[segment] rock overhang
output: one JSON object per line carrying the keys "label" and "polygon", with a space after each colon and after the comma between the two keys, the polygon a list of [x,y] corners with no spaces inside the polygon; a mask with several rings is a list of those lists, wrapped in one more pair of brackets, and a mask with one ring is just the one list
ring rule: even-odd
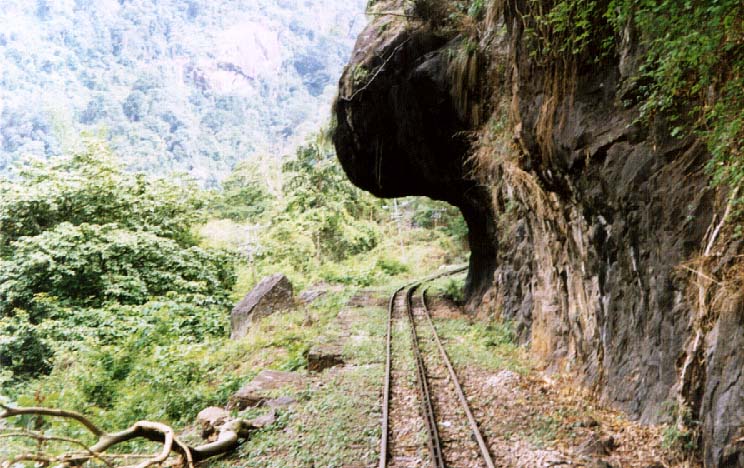
{"label": "rock overhang", "polygon": [[340,80],[339,95],[334,106],[335,127],[333,133],[333,140],[339,160],[352,183],[379,197],[425,196],[447,202],[459,208],[469,228],[469,242],[471,249],[471,267],[465,294],[471,297],[482,291],[491,280],[489,274],[493,269],[495,235],[490,217],[490,193],[472,177],[468,168],[468,159],[471,153],[473,123],[458,109],[453,90],[452,58],[461,41],[454,31],[447,34],[438,32],[425,22],[381,17],[375,18],[360,36],[351,59]]}

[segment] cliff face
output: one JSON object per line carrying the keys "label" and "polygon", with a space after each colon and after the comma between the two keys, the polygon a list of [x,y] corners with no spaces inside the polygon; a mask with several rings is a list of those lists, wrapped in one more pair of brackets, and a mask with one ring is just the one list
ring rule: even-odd
{"label": "cliff face", "polygon": [[[571,370],[603,399],[647,423],[669,422],[690,428],[707,467],[744,466],[744,455],[738,442],[744,422],[744,306],[741,289],[717,280],[744,249],[739,241],[723,241],[724,195],[710,188],[704,167],[710,157],[703,143],[672,138],[663,119],[638,125],[639,106],[633,104],[639,49],[630,26],[615,56],[596,64],[578,64],[564,77],[567,84],[555,87],[555,76],[529,60],[518,11],[509,1],[501,11],[489,10],[472,35],[423,19],[377,14],[358,40],[353,56],[342,77],[335,112],[338,124],[333,138],[341,161],[353,183],[379,196],[426,195],[459,206],[470,228],[471,266],[467,288],[470,311],[513,321],[533,352],[552,366]],[[377,12],[403,12],[401,1],[376,2]]]}

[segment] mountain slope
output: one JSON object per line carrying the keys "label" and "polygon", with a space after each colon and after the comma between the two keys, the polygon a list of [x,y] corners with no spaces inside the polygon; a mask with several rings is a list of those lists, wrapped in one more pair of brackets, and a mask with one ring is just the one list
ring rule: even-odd
{"label": "mountain slope", "polygon": [[364,22],[364,0],[246,0],[242,1],[112,0],[11,0],[3,2],[0,24],[0,170],[6,170],[11,163],[26,154],[55,155],[72,145],[81,131],[104,131],[115,149],[133,168],[157,172],[185,171],[207,183],[218,181],[236,162],[258,152],[283,153],[327,119],[336,81]]}

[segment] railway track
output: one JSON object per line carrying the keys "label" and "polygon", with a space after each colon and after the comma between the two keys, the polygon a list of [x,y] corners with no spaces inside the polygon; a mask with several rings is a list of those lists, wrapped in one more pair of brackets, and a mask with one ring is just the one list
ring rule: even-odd
{"label": "railway track", "polygon": [[[453,274],[464,270],[460,268],[401,287],[392,295],[389,304],[386,345],[386,361],[382,415],[382,435],[379,468],[412,468],[416,467],[455,468],[494,468],[493,462],[454,370],[434,326],[427,306],[426,290],[421,288],[422,284],[442,276]],[[416,291],[422,291],[417,297]]]}

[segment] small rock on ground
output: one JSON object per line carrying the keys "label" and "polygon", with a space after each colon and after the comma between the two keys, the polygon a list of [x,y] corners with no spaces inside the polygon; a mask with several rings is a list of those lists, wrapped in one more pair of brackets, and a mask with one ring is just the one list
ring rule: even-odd
{"label": "small rock on ground", "polygon": [[230,418],[230,413],[223,408],[213,406],[204,409],[197,415],[196,422],[201,430],[201,437],[205,439],[209,438],[216,430],[216,428],[222,425]]}
{"label": "small rock on ground", "polygon": [[487,378],[486,384],[491,387],[499,387],[510,388],[516,386],[520,381],[520,375],[512,371],[507,370],[503,370],[496,374]]}
{"label": "small rock on ground", "polygon": [[296,387],[304,382],[305,378],[300,374],[293,372],[287,372],[268,370],[263,370],[250,382],[244,386],[233,395],[230,400],[230,408],[235,408],[242,410],[248,407],[255,406],[268,399],[268,392],[274,390],[280,389],[287,386],[292,386]]}
{"label": "small rock on ground", "polygon": [[287,396],[283,396],[278,398],[264,401],[264,405],[272,408],[276,408],[287,407],[297,402],[294,398]]}
{"label": "small rock on ground", "polygon": [[311,372],[320,372],[326,369],[344,364],[341,347],[337,345],[316,345],[309,350],[308,357],[308,370]]}

